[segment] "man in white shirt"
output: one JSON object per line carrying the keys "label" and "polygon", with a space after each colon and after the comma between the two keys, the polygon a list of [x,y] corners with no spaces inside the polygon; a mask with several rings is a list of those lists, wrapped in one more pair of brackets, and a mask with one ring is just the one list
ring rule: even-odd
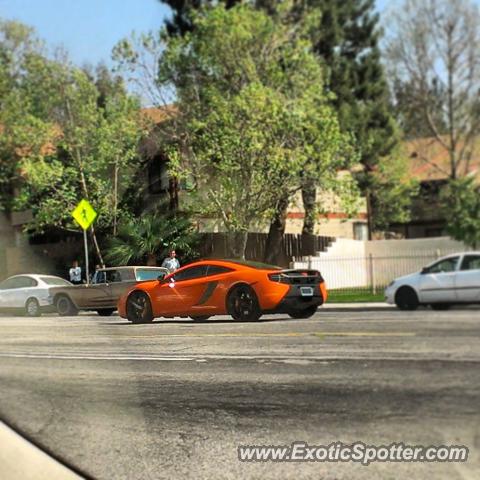
{"label": "man in white shirt", "polygon": [[72,268],[69,269],[69,272],[70,282],[74,284],[82,284],[81,269],[77,260],[75,260],[72,265]]}
{"label": "man in white shirt", "polygon": [[164,267],[168,269],[170,273],[171,273],[180,268],[180,264],[177,258],[176,259],[176,254],[175,250],[171,250],[169,254],[169,257],[165,258],[162,264],[162,267]]}

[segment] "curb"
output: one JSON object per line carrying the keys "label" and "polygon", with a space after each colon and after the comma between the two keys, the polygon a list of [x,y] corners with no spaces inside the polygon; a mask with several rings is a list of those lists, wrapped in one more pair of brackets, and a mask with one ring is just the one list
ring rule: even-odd
{"label": "curb", "polygon": [[83,478],[50,456],[38,447],[31,443],[0,420],[0,479],[5,480],[78,480]]}

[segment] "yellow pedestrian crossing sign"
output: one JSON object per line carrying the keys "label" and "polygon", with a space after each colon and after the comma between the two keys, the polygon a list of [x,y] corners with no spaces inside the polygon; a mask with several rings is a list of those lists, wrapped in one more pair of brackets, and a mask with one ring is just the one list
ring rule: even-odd
{"label": "yellow pedestrian crossing sign", "polygon": [[97,213],[91,205],[86,199],[82,199],[72,213],[73,217],[76,221],[82,228],[86,231],[93,222],[97,216]]}

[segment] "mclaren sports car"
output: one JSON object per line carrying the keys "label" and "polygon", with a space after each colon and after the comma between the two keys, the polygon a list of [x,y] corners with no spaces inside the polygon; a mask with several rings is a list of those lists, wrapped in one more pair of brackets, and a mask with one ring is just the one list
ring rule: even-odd
{"label": "mclaren sports car", "polygon": [[294,318],[308,318],[316,312],[318,306],[322,305],[328,298],[325,283],[319,271],[306,269],[290,270],[254,262],[230,260],[204,260],[189,264],[166,276],[136,285],[127,291],[119,300],[118,309],[120,316],[134,323],[149,323],[155,318],[190,317],[194,320],[205,320],[214,315],[231,315],[236,321],[256,321],[264,314],[280,313],[289,315]]}

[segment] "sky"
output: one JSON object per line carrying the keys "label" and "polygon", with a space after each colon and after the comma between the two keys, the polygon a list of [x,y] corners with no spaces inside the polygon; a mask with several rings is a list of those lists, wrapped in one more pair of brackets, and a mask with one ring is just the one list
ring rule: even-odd
{"label": "sky", "polygon": [[[171,14],[169,8],[157,0],[0,0],[0,18],[18,20],[28,25],[35,27],[39,37],[51,48],[62,46],[68,51],[73,62],[80,66],[87,64],[95,65],[100,62],[110,63],[111,50],[119,40],[129,35],[132,31],[143,32],[157,29],[162,25],[165,18]],[[380,11],[397,0],[377,0],[377,7]]]}
{"label": "sky", "polygon": [[35,28],[39,36],[51,49],[62,45],[68,51],[73,62],[80,66],[87,64],[95,65],[102,61],[109,64],[112,49],[119,40],[129,35],[133,30],[140,32],[158,29],[170,12],[169,8],[157,0],[0,0],[0,18],[20,21]]}

